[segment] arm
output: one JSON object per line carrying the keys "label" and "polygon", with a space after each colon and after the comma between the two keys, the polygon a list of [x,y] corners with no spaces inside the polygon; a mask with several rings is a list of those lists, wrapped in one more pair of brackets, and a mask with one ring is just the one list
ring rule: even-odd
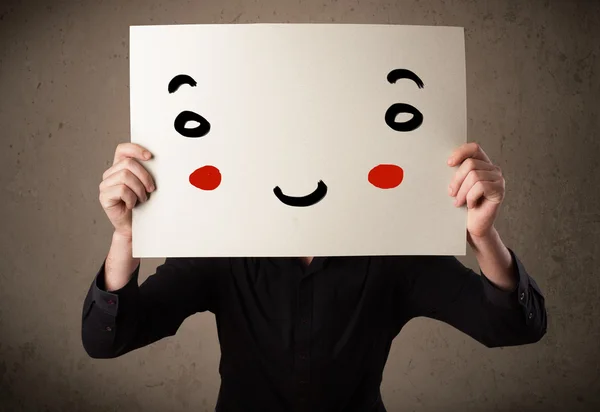
{"label": "arm", "polygon": [[475,255],[481,270],[489,281],[502,290],[511,291],[517,287],[517,271],[515,265],[517,261],[513,258],[508,249],[502,242],[498,233],[493,226],[487,235],[480,237],[473,236],[469,233],[467,233],[469,243]]}
{"label": "arm", "polygon": [[467,206],[467,228],[468,240],[476,255],[481,271],[481,276],[464,266],[455,257],[416,257],[396,258],[391,260],[391,273],[404,272],[398,294],[399,299],[396,310],[400,326],[412,317],[425,316],[448,323],[489,347],[520,345],[539,341],[546,332],[547,322],[543,296],[534,280],[528,275],[522,264],[513,252],[504,246],[493,226],[505,194],[505,182],[500,168],[492,163],[478,143],[465,143],[453,152],[446,163],[451,167],[458,166],[448,189],[449,196],[455,197],[455,207]]}
{"label": "arm", "polygon": [[[396,258],[391,261],[391,270],[396,273],[404,272],[397,294],[397,314],[404,319],[422,316],[442,321],[460,330],[488,347],[513,346],[538,342],[546,334],[547,321],[543,295],[536,283],[529,275],[513,251],[507,248],[510,258],[508,277],[514,282],[511,289],[507,290],[497,286],[482,272],[480,276],[460,263],[455,257],[443,256],[423,256]],[[499,268],[493,264],[485,266],[492,272],[497,274]],[[481,262],[489,263],[494,260],[487,256],[480,256]]]}
{"label": "arm", "polygon": [[[114,358],[168,336],[174,335],[184,320],[194,313],[209,310],[214,311],[216,296],[215,280],[221,260],[215,259],[168,258],[145,282],[138,286],[139,258],[132,272],[125,272],[131,260],[131,244],[124,246],[118,239],[114,239],[109,254],[93,281],[84,301],[82,317],[82,340],[85,351],[93,358]],[[118,255],[111,253],[114,248],[128,252],[129,260],[119,262]]]}

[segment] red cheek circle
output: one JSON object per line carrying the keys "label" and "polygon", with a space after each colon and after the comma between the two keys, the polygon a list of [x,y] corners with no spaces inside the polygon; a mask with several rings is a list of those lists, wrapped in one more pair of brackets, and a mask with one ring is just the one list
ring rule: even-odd
{"label": "red cheek circle", "polygon": [[205,190],[214,190],[220,185],[221,181],[221,176],[220,172],[217,168],[213,166],[208,165],[199,168],[194,171],[189,177],[189,182],[194,186],[200,189]]}
{"label": "red cheek circle", "polygon": [[368,179],[370,183],[376,187],[383,189],[388,189],[397,187],[403,181],[404,173],[403,169],[397,165],[387,164],[381,164],[371,169],[368,175]]}

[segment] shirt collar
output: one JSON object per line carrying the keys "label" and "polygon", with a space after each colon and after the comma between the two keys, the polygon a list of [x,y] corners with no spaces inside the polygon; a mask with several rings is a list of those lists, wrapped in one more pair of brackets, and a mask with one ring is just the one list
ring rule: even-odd
{"label": "shirt collar", "polygon": [[330,258],[322,256],[315,256],[311,262],[308,267],[304,267],[299,258],[297,257],[273,257],[267,258],[271,263],[281,268],[286,268],[299,267],[303,268],[306,272],[308,274],[316,272],[324,268],[328,262]]}

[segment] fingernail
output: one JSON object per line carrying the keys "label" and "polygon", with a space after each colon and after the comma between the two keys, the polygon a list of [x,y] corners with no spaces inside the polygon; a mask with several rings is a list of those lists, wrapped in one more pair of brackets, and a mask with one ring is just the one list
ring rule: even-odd
{"label": "fingernail", "polygon": [[155,189],[154,185],[150,185],[149,188],[149,192],[151,192],[155,190]]}
{"label": "fingernail", "polygon": [[450,186],[449,185],[448,190],[449,195],[452,195],[452,187]]}
{"label": "fingernail", "polygon": [[149,151],[145,151],[144,150],[143,155],[145,159],[149,159],[151,155]]}
{"label": "fingernail", "polygon": [[451,158],[447,160],[447,164],[450,165],[452,164],[452,159]]}

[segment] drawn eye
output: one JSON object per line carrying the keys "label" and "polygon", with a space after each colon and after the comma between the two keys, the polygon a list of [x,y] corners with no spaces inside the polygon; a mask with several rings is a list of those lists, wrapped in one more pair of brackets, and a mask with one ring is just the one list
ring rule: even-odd
{"label": "drawn eye", "polygon": [[[194,112],[188,111],[182,111],[176,118],[174,122],[174,127],[176,131],[180,134],[185,137],[196,138],[201,137],[209,133],[211,127],[209,122],[202,116]],[[199,124],[197,126],[190,128],[186,127],[189,122],[196,122]]]}
{"label": "drawn eye", "polygon": [[[201,137],[209,133],[211,126],[207,119],[197,113],[190,111],[182,111],[176,118],[174,122],[174,127],[177,132],[184,137],[195,138]],[[190,76],[185,74],[179,74],[170,81],[168,87],[168,92],[172,94],[178,90],[181,85],[186,84],[194,88],[198,83]],[[188,127],[188,123],[198,123],[192,127]]]}
{"label": "drawn eye", "polygon": [[[421,112],[413,106],[405,103],[396,103],[389,107],[385,114],[385,121],[388,126],[395,131],[404,132],[412,131],[420,127],[423,121],[423,116]],[[414,81],[420,89],[424,87],[424,84],[420,78],[412,71],[405,69],[395,69],[390,72],[387,77],[388,82],[392,84],[396,82],[397,80],[405,78]],[[412,115],[411,119],[404,122],[396,122],[396,116],[402,113],[407,113]]]}

